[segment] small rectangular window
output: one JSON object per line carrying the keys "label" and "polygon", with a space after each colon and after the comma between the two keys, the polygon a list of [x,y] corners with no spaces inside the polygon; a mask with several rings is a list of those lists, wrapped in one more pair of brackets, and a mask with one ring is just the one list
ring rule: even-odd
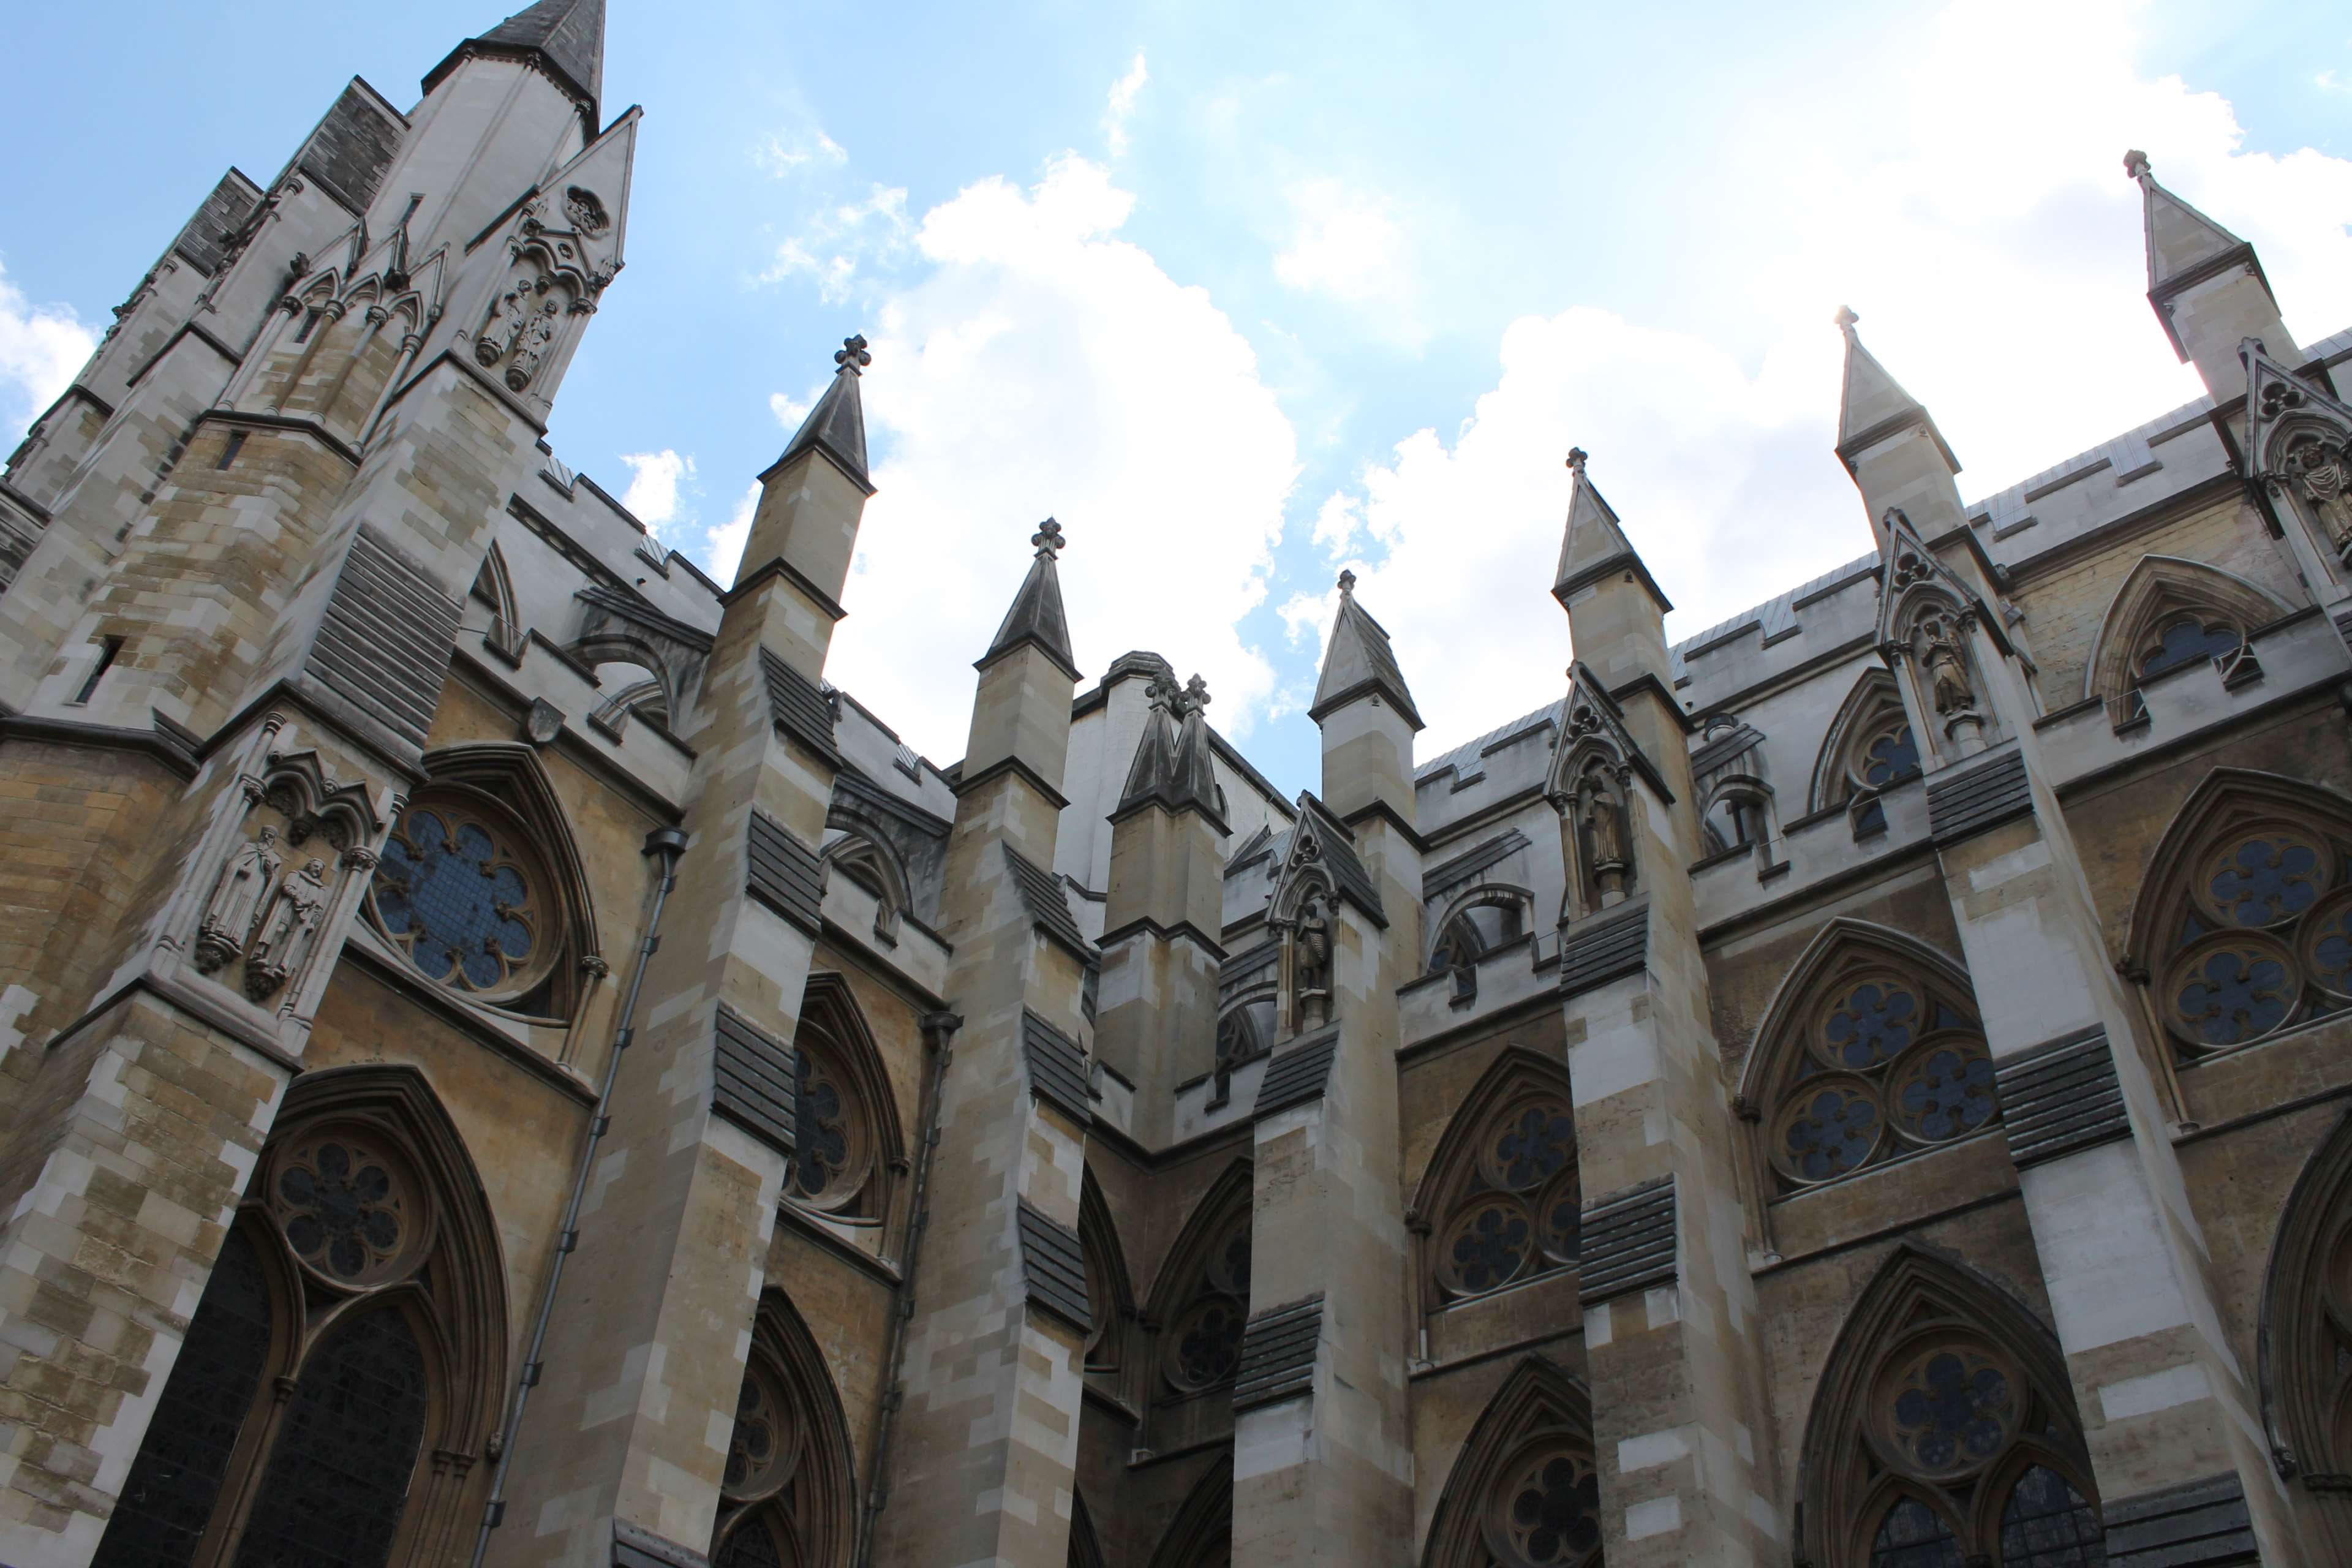
{"label": "small rectangular window", "polygon": [[228,469],[236,458],[247,439],[247,432],[240,430],[230,435],[216,466],[217,469]]}
{"label": "small rectangular window", "polygon": [[116,659],[125,641],[121,636],[108,636],[102,638],[100,654],[79,693],[72,700],[72,705],[84,705],[89,702],[100,680]]}

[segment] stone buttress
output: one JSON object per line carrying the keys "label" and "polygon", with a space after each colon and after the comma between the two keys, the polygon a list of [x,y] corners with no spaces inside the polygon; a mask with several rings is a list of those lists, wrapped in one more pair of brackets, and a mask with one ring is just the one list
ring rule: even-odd
{"label": "stone buttress", "polygon": [[1112,842],[1095,1043],[1098,1060],[1137,1087],[1133,1130],[1156,1147],[1173,1141],[1176,1085],[1195,1080],[1216,1068],[1223,878],[1221,846],[1226,833],[1210,753],[1204,683],[1197,677],[1185,688],[1169,675],[1153,679],[1150,710],[1112,825]]}
{"label": "stone buttress", "polygon": [[1233,1561],[1242,1565],[1402,1563],[1410,1546],[1412,1483],[1404,1359],[1409,1335],[1401,1280],[1409,1260],[1399,1162],[1397,989],[1418,969],[1421,853],[1412,826],[1412,740],[1422,723],[1383,631],[1355,600],[1348,574],[1311,715],[1322,731],[1324,799],[1301,794],[1297,827],[1273,891],[1270,919],[1281,946],[1276,1047],[1256,1098],[1250,1303],[1235,1391]]}
{"label": "stone buttress", "polygon": [[2294,1562],[2284,1495],[2259,1441],[2258,1399],[2221,1331],[2209,1245],[2197,1224],[2173,1141],[2158,1044],[2110,963],[2084,868],[2041,752],[2029,652],[2018,642],[1995,569],[1967,526],[1951,457],[1925,412],[1859,344],[1851,311],[1840,314],[1847,340],[1846,412],[1839,450],[1875,523],[1882,554],[1878,641],[1908,711],[1926,777],[1930,829],[1969,973],[1975,979],[2009,1143],[2106,1517],[2112,1521],[2177,1489],[2210,1486],[2242,1495],[2266,1561]]}
{"label": "stone buttress", "polygon": [[618,1550],[700,1552],[709,1542],[774,1223],[794,1152],[793,1042],[822,918],[819,847],[840,758],[821,676],[866,500],[869,496],[859,384],[866,342],[853,337],[837,354],[835,378],[762,483],[735,584],[726,595],[690,742],[698,756],[684,826],[688,841],[657,951],[648,961],[643,1025],[622,1064],[580,1228],[579,1253],[544,1360],[563,1373],[530,1410],[519,1440],[514,1493],[493,1544],[492,1562],[604,1563]]}
{"label": "stone buttress", "polygon": [[1728,1565],[1784,1560],[1785,1523],[1774,1516],[1769,1458],[1759,1456],[1767,1405],[1754,1344],[1761,1327],[1748,1268],[1744,1215],[1727,1138],[1730,1108],[1713,1033],[1687,866],[1697,858],[1698,827],[1684,717],[1672,694],[1662,618],[1668,605],[1573,451],[1573,491],[1554,594],[1568,613],[1577,658],[1546,788],[1559,815],[1567,877],[1559,973],[1583,1190],[1580,1274],[1606,1557],[1613,1567],[1687,1563]]}
{"label": "stone buttress", "polygon": [[[562,372],[621,261],[635,111],[596,132],[602,5],[580,0],[562,61],[531,27],[455,50],[406,115],[355,80],[268,190],[226,177],[124,308],[115,331],[16,455],[0,494],[13,570],[0,608],[0,830],[11,884],[0,891],[0,1066],[11,1108],[0,1160],[0,1560],[64,1565],[89,1560],[137,1449],[369,882],[383,837],[422,768],[465,593],[505,498],[530,469]],[[505,336],[497,302],[529,289],[531,317]]]}
{"label": "stone buttress", "polygon": [[945,993],[961,1022],[944,1077],[919,1279],[904,1356],[887,1502],[878,1518],[873,1560],[882,1564],[1062,1563],[1069,1549],[1082,1389],[1081,1352],[1090,1324],[1077,1231],[1090,1105],[1081,999],[1093,952],[1075,921],[1053,867],[1076,679],[1055,563],[1062,531],[1049,519],[1034,535],[1035,559],[992,647],[982,659],[946,869],[941,935],[954,947]]}

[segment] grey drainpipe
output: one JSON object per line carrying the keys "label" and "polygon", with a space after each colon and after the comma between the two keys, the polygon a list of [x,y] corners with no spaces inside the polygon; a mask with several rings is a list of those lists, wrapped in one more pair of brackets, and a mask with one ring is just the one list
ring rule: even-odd
{"label": "grey drainpipe", "polygon": [[663,826],[647,835],[643,854],[661,858],[661,876],[607,1061],[586,1140],[583,1148],[530,1341],[506,1422],[501,1429],[494,1483],[471,1557],[472,1568],[481,1568],[492,1532],[503,1521],[506,1486],[529,1394],[539,1380],[545,1343],[566,1260],[577,1244],[580,1210],[601,1141],[609,1129],[609,1110],[622,1056],[632,1042],[634,1016],[650,959],[659,947],[659,929],[667,897],[674,888],[676,867],[688,841],[679,830]]}
{"label": "grey drainpipe", "polygon": [[886,1478],[894,1415],[903,1402],[903,1362],[910,1321],[914,1310],[920,1244],[928,1226],[928,1188],[933,1156],[939,1141],[938,1122],[943,1096],[943,1080],[951,1054],[949,1040],[963,1021],[958,1014],[937,1012],[925,1015],[920,1023],[931,1049],[931,1062],[925,1090],[924,1130],[916,1157],[910,1208],[911,1215],[898,1301],[892,1318],[889,1347],[886,1361],[891,1373],[879,1410],[873,1463],[856,1552],[855,1568],[869,1568],[876,1527],[887,1496]]}

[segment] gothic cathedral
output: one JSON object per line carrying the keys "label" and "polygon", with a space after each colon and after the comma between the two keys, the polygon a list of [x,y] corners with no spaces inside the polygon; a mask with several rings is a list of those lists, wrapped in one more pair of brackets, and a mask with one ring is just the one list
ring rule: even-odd
{"label": "gothic cathedral", "polygon": [[1554,584],[1576,650],[1556,700],[1435,758],[1390,639],[1346,578],[1316,698],[1321,787],[1287,800],[1212,725],[1209,692],[1166,658],[1072,647],[1049,521],[978,672],[965,755],[941,767],[824,675],[869,479],[859,340],[771,468],[731,584],[670,552],[542,439],[557,388],[625,257],[637,110],[602,116],[602,0],[543,0],[451,51],[406,110],[355,79],[271,183],[229,172],[185,223],[0,486],[0,1561],[16,1568],[2133,1568],[2352,1563],[2352,332],[2298,345],[2251,247],[2170,194],[2137,153],[2155,321],[2210,395],[1973,503],[1938,427],[1841,317],[1846,361],[1836,446],[1875,538],[1868,554],[1679,644],[1663,634],[1668,598],[1578,451]]}

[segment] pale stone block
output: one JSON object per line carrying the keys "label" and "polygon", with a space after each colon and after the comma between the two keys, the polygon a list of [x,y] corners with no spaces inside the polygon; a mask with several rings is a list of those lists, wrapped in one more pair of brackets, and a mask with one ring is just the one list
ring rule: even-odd
{"label": "pale stone block", "polygon": [[2073,1354],[2180,1325],[2189,1321],[2189,1308],[2171,1268],[2154,1204],[2139,1171],[2133,1144],[2119,1142],[2033,1168],[2019,1177],[2032,1215],[2062,1342]]}
{"label": "pale stone block", "polygon": [[1682,1525],[1681,1501],[1677,1496],[1667,1496],[1632,1505],[1626,1510],[1626,1536],[1629,1541],[1643,1539],[1680,1529]]}
{"label": "pale stone block", "polygon": [[1584,1311],[1584,1340],[1588,1352],[1604,1347],[1612,1342],[1613,1337],[1610,1305],[1604,1302]]}
{"label": "pale stone block", "polygon": [[1646,1326],[1654,1331],[1679,1321],[1682,1316],[1682,1293],[1678,1287],[1668,1286],[1648,1289],[1643,1295]]}
{"label": "pale stone block", "polygon": [[1683,1428],[1675,1427],[1620,1440],[1618,1455],[1618,1468],[1621,1473],[1631,1473],[1671,1463],[1690,1454],[1690,1447]]}
{"label": "pale stone block", "polygon": [[2103,1386],[2097,1391],[2105,1419],[2112,1422],[2152,1414],[2210,1395],[2213,1390],[2204,1366],[2193,1362]]}
{"label": "pale stone block", "polygon": [[2005,883],[2025,873],[2043,868],[2050,864],[2051,857],[2046,840],[2038,839],[2008,854],[1997,857],[1968,872],[1972,890],[1981,892]]}

